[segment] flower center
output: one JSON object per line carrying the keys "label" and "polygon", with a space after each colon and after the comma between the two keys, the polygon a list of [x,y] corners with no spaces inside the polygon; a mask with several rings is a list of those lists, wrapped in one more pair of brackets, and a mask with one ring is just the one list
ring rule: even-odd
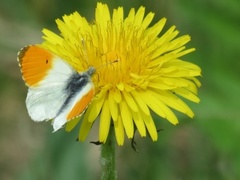
{"label": "flower center", "polygon": [[110,52],[109,52],[106,54],[102,56],[103,64],[105,61],[106,65],[114,63],[120,61],[120,57],[118,53],[113,51],[112,51]]}
{"label": "flower center", "polygon": [[122,78],[120,77],[122,76],[121,69],[121,59],[119,53],[115,51],[111,51],[104,54],[102,54],[99,60],[100,61],[97,61],[95,65],[97,77],[96,75],[97,81],[97,86],[102,87],[106,85],[110,85],[112,87],[116,86],[117,83],[121,82]]}

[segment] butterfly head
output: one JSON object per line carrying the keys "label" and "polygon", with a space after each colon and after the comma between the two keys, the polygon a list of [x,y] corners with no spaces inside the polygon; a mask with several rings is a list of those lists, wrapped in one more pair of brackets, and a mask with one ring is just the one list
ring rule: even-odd
{"label": "butterfly head", "polygon": [[96,69],[94,67],[90,66],[86,73],[90,76],[92,76],[96,71]]}

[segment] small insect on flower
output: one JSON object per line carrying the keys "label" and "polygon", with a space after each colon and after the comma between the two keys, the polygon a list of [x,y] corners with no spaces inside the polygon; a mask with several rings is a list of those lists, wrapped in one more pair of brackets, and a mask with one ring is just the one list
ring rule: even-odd
{"label": "small insect on flower", "polygon": [[114,128],[117,143],[123,146],[125,133],[128,138],[133,138],[136,129],[142,138],[149,134],[153,141],[157,141],[158,135],[152,115],[153,111],[173,124],[177,124],[178,120],[171,108],[193,117],[194,113],[181,99],[181,97],[198,103],[197,90],[200,84],[196,77],[201,75],[201,70],[197,65],[182,60],[181,57],[194,51],[194,48],[188,49],[184,46],[191,40],[188,35],[177,37],[179,32],[172,26],[164,33],[160,34],[166,22],[165,17],[149,28],[149,25],[154,17],[154,13],[148,13],[145,17],[145,7],[140,7],[136,12],[133,7],[125,19],[122,6],[114,10],[111,17],[107,4],[97,3],[94,23],[90,23],[77,12],[63,16],[63,20],[57,19],[56,22],[61,33],[58,35],[46,29],[43,30],[45,41],[39,45],[28,46],[19,51],[18,58],[23,78],[29,89],[26,101],[27,108],[30,116],[34,121],[52,120],[54,132],[65,126],[67,131],[71,131],[81,119],[81,123],[78,140],[84,141],[89,133],[94,122],[99,118],[99,143],[105,143],[111,124]]}

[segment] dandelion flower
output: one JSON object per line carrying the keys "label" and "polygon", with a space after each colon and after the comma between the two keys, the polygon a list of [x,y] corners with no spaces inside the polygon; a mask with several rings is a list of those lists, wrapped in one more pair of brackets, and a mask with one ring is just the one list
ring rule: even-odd
{"label": "dandelion flower", "polygon": [[[69,15],[64,15],[62,19],[55,20],[61,33],[62,34],[58,35],[46,29],[43,30],[44,36],[44,41],[41,46],[49,50],[65,60],[78,72],[85,71],[90,67],[96,67],[96,72],[92,78],[95,88],[95,95],[87,110],[81,119],[81,124],[79,134],[79,140],[84,141],[89,133],[95,121],[99,121],[99,141],[104,143],[108,136],[110,125],[114,126],[115,135],[118,145],[123,145],[125,134],[129,138],[133,138],[135,130],[139,131],[140,136],[145,137],[148,133],[153,141],[158,140],[158,135],[155,123],[152,117],[153,112],[173,124],[178,124],[178,119],[172,111],[174,109],[183,113],[192,118],[194,114],[190,108],[182,101],[182,98],[198,103],[197,90],[201,83],[195,78],[201,74],[201,69],[195,64],[181,60],[181,57],[194,51],[194,48],[188,49],[184,46],[191,40],[188,35],[177,37],[178,33],[174,26],[170,27],[166,32],[161,32],[167,20],[162,19],[149,28],[149,26],[155,14],[150,12],[145,16],[145,8],[141,7],[136,11],[132,8],[125,19],[123,7],[114,8],[112,16],[106,4],[98,3],[96,9],[94,22],[90,23],[77,12]],[[66,123],[66,131],[72,130],[79,122],[81,118],[77,118]]]}

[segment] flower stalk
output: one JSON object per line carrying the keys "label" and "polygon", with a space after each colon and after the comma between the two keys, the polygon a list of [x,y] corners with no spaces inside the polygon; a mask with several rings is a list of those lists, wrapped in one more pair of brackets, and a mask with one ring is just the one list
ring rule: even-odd
{"label": "flower stalk", "polygon": [[116,178],[115,161],[115,139],[114,130],[113,126],[110,126],[110,129],[108,137],[105,143],[101,145],[100,166],[101,165],[102,172],[101,176],[101,180],[115,180]]}

